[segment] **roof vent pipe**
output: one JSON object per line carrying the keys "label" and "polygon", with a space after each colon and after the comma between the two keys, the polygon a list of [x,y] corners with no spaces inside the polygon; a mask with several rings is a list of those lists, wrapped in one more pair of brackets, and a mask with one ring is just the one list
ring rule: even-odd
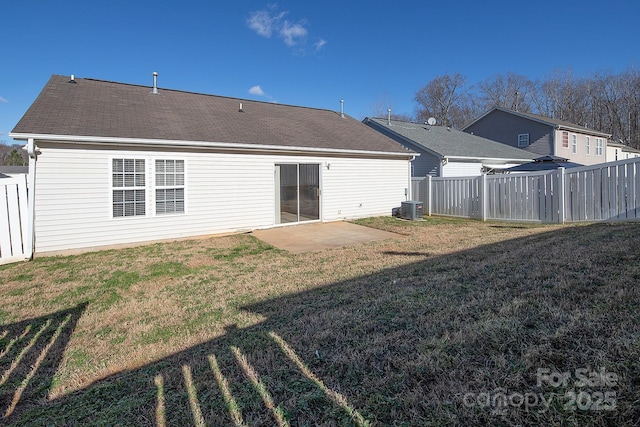
{"label": "roof vent pipe", "polygon": [[72,74],[71,73],[69,83],[76,83],[75,78],[76,77]]}
{"label": "roof vent pipe", "polygon": [[156,72],[154,72],[152,73],[153,77],[153,87],[152,92],[153,94],[157,94],[158,93],[157,82],[158,73]]}
{"label": "roof vent pipe", "polygon": [[391,126],[391,108],[388,108],[387,113],[388,111],[388,126]]}
{"label": "roof vent pipe", "polygon": [[341,118],[345,118],[344,111],[344,100],[340,100],[341,108],[340,110],[341,114]]}
{"label": "roof vent pipe", "polygon": [[239,104],[239,110],[237,111],[241,112],[245,112],[243,110],[243,104],[241,101]]}

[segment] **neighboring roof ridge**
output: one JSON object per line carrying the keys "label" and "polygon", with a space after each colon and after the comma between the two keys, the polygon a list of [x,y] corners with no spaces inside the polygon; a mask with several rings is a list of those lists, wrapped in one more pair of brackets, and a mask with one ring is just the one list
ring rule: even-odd
{"label": "neighboring roof ridge", "polygon": [[510,146],[490,139],[475,135],[450,127],[439,125],[430,125],[422,123],[392,120],[389,127],[388,119],[366,118],[364,122],[368,122],[411,143],[438,155],[445,157],[463,157],[468,156],[473,157],[521,159],[533,160],[533,154],[519,148]]}

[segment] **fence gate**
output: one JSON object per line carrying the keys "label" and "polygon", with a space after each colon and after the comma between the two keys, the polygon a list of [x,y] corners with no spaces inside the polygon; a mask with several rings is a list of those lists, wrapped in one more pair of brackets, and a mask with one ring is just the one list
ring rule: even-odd
{"label": "fence gate", "polygon": [[28,249],[27,240],[27,217],[28,213],[27,194],[27,175],[22,175],[17,177],[0,179],[0,264],[3,264],[30,258],[31,254],[27,254]]}

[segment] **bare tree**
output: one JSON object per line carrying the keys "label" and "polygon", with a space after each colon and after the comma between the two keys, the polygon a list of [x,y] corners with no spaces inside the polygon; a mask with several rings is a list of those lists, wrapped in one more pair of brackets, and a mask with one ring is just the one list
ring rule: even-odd
{"label": "bare tree", "polygon": [[370,117],[383,118],[387,118],[390,110],[391,110],[391,120],[405,121],[410,122],[415,118],[408,114],[402,113],[397,113],[394,107],[394,103],[390,101],[388,96],[385,95],[380,97],[371,105],[370,110]]}
{"label": "bare tree", "polygon": [[465,88],[466,78],[459,74],[446,74],[441,76],[436,77],[416,93],[415,99],[419,105],[416,116],[419,121],[425,120],[430,117],[434,117],[438,124],[455,127],[459,127],[467,121],[465,114],[467,110],[468,94],[468,89]]}
{"label": "bare tree", "polygon": [[487,110],[495,106],[511,109],[517,111],[529,112],[531,109],[531,97],[535,91],[535,87],[533,82],[524,76],[510,72],[505,74],[507,75],[497,74],[478,84],[480,94],[480,98],[485,110]]}
{"label": "bare tree", "polygon": [[417,101],[416,118],[421,121],[433,116],[439,124],[460,127],[494,105],[525,112],[531,112],[549,117],[563,120],[611,134],[612,141],[620,141],[631,146],[640,148],[640,69],[631,67],[624,72],[617,74],[606,72],[595,73],[590,76],[577,78],[570,69],[557,69],[544,79],[534,82],[523,76],[510,72],[495,75],[477,84],[477,88],[465,86],[467,80],[459,74],[445,75],[435,78],[416,93],[415,101]]}
{"label": "bare tree", "polygon": [[619,88],[621,92],[621,97],[620,101],[622,104],[620,108],[621,114],[620,120],[621,122],[620,134],[615,136],[619,139],[637,147],[640,145],[640,70],[637,68],[630,68],[619,76]]}

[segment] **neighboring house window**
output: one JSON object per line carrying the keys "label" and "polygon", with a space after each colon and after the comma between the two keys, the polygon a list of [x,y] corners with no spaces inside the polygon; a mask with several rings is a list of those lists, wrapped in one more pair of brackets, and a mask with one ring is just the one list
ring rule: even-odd
{"label": "neighboring house window", "polygon": [[603,154],[603,140],[600,138],[596,138],[595,149],[595,155],[598,156],[602,156]]}
{"label": "neighboring house window", "polygon": [[141,159],[112,159],[112,194],[113,200],[112,205],[113,213],[113,217],[142,216],[146,215],[145,208],[145,160]]}
{"label": "neighboring house window", "polygon": [[585,153],[586,155],[590,155],[590,137],[587,136],[585,139]]}
{"label": "neighboring house window", "polygon": [[573,134],[572,137],[572,152],[573,154],[577,153],[577,135]]}
{"label": "neighboring house window", "polygon": [[173,213],[184,213],[185,209],[184,197],[185,191],[184,185],[185,181],[184,164],[184,160],[155,160],[155,180],[156,188],[155,192],[156,198],[156,214]]}
{"label": "neighboring house window", "polygon": [[523,134],[519,134],[518,137],[518,147],[525,147],[529,145],[529,134],[527,133]]}
{"label": "neighboring house window", "polygon": [[564,131],[562,133],[562,147],[564,148],[568,148],[568,132]]}

